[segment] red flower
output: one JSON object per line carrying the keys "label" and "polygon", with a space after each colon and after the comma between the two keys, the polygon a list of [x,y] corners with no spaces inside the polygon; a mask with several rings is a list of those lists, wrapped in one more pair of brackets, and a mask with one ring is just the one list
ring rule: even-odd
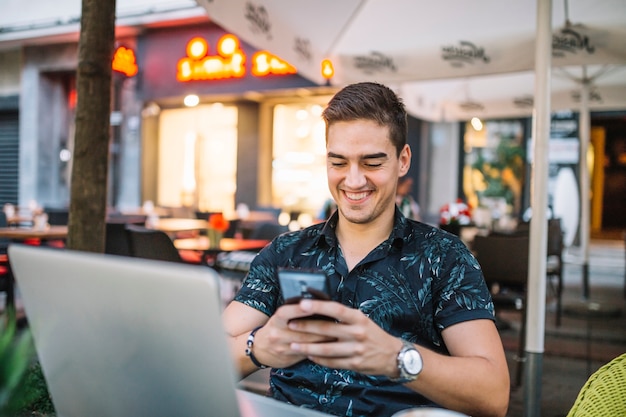
{"label": "red flower", "polygon": [[458,224],[465,225],[470,224],[471,220],[471,207],[460,199],[457,199],[456,202],[443,205],[440,209],[440,218],[439,222],[443,225],[452,224]]}
{"label": "red flower", "polygon": [[228,229],[230,225],[228,220],[220,213],[214,213],[216,214],[211,214],[209,218],[209,227],[213,229],[223,233],[224,232]]}

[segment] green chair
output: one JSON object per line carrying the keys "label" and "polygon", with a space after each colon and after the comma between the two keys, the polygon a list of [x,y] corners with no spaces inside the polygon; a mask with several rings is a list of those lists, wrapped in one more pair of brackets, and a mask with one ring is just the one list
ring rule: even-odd
{"label": "green chair", "polygon": [[626,416],[626,352],[603,366],[591,375],[580,391],[572,407],[566,417],[625,416]]}

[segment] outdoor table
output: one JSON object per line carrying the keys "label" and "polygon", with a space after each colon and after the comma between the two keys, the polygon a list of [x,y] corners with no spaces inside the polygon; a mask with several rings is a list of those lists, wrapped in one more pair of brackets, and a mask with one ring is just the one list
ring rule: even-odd
{"label": "outdoor table", "polygon": [[63,239],[67,238],[68,232],[68,226],[50,226],[44,229],[37,229],[25,227],[6,227],[0,228],[0,238],[6,238],[14,240],[18,240],[39,239],[46,240]]}
{"label": "outdoor table", "polygon": [[147,210],[141,207],[137,207],[135,208],[125,208],[120,210],[119,213],[123,215],[136,216],[148,216],[152,214],[155,214],[161,217],[165,218],[170,216],[170,210],[160,207],[155,207],[151,210]]}
{"label": "outdoor table", "polygon": [[200,236],[192,238],[183,238],[174,240],[175,247],[179,250],[186,250],[202,252],[206,263],[210,266],[215,266],[217,258],[220,253],[242,251],[258,251],[265,247],[271,241],[262,239],[223,238],[220,241],[219,248],[211,247],[208,236]]}
{"label": "outdoor table", "polygon": [[164,219],[160,219],[154,224],[146,224],[146,227],[165,232],[171,235],[180,232],[184,232],[206,230],[209,224],[207,220],[186,218],[166,218]]}
{"label": "outdoor table", "polygon": [[33,216],[29,215],[13,215],[15,216],[7,217],[7,224],[11,225],[15,225],[25,223],[31,224],[33,220]]}
{"label": "outdoor table", "polygon": [[190,250],[206,252],[211,251],[220,252],[243,251],[252,251],[259,250],[265,247],[270,241],[262,239],[250,239],[228,238],[221,238],[219,248],[211,248],[209,240],[207,236],[199,236],[194,238],[186,238],[174,240],[174,244],[178,250]]}

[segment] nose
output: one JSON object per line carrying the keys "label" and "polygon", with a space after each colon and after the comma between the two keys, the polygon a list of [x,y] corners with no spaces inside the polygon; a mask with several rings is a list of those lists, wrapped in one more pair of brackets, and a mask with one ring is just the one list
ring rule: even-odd
{"label": "nose", "polygon": [[358,189],[364,186],[367,182],[366,178],[362,170],[358,164],[351,164],[348,169],[344,182],[347,187],[351,189]]}

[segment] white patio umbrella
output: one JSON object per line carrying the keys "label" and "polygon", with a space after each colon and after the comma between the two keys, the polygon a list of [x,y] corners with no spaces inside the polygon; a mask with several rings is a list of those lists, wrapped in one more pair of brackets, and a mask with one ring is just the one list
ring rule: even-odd
{"label": "white patio umbrella", "polygon": [[[212,19],[259,49],[267,49],[296,66],[300,74],[321,84],[327,83],[321,76],[321,61],[328,58],[334,63],[335,73],[329,84],[340,86],[356,81],[375,80],[392,86],[403,96],[409,112],[418,117],[433,121],[467,120],[477,110],[463,105],[472,102],[482,105],[479,116],[486,118],[531,115],[534,79],[536,21],[537,5],[527,0],[481,0],[470,2],[455,0],[436,2],[421,0],[294,0],[196,0],[205,8]],[[561,68],[579,79],[584,65],[590,74],[610,70],[592,84],[593,95],[602,99],[589,102],[591,109],[626,109],[626,28],[626,3],[622,0],[555,0],[552,10],[551,26],[554,30],[552,67]],[[561,109],[578,106],[571,94],[580,90],[580,86],[556,70],[552,79],[552,108]]]}
{"label": "white patio umbrella", "polygon": [[[551,109],[578,108],[583,116],[581,124],[581,152],[588,142],[587,122],[589,109],[626,109],[626,2],[620,0],[539,0],[535,3],[524,0],[431,1],[417,0],[197,0],[207,11],[210,18],[257,48],[266,49],[295,65],[300,74],[321,84],[328,82],[321,75],[321,61],[329,58],[334,64],[335,76],[327,83],[338,86],[365,80],[382,82],[395,88],[412,114],[430,121],[466,120],[479,108],[483,117],[507,117],[533,114],[533,158],[532,199],[533,215],[531,230],[526,350],[529,361],[526,367],[527,415],[539,415],[541,357],[544,348],[546,223],[548,151]],[[583,209],[588,198],[587,182],[581,180]],[[591,91],[602,100],[591,100],[584,94]],[[573,91],[582,99],[582,105],[573,101]],[[589,74],[597,75],[590,84]]]}
{"label": "white patio umbrella", "polygon": [[[327,83],[321,76],[321,61],[328,58],[335,64],[335,75],[328,83],[339,86],[358,81],[371,80],[388,84],[402,96],[408,110],[413,116],[430,121],[468,120],[475,115],[484,119],[531,116],[536,95],[535,47],[538,5],[544,6],[542,0],[535,3],[525,0],[480,0],[469,3],[463,0],[430,1],[422,0],[196,0],[205,8],[212,19],[259,49],[268,49],[296,66],[300,74],[321,84]],[[578,109],[581,115],[581,157],[589,146],[588,123],[589,111],[626,109],[626,2],[622,0],[554,0],[550,9],[550,24],[552,35],[552,49],[549,110]],[[588,221],[588,178],[580,178],[581,220],[579,236],[580,253],[584,267],[584,288],[588,287],[587,273],[589,228]],[[581,172],[585,173],[585,161],[581,159]]]}

